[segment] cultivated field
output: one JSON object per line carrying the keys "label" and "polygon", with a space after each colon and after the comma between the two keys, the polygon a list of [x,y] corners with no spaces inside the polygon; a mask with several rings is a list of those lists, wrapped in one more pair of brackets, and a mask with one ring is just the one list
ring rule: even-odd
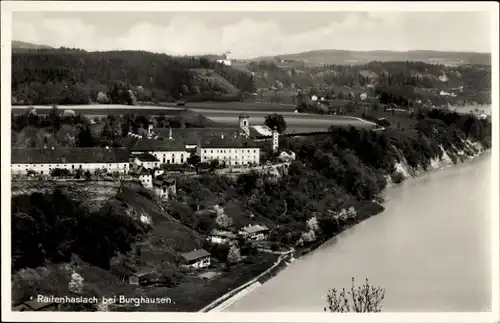
{"label": "cultivated field", "polygon": [[[202,114],[213,121],[225,124],[238,125],[238,116],[244,112],[250,116],[250,125],[260,125],[264,124],[265,117],[269,114],[275,112],[282,114],[285,118],[288,125],[287,133],[294,132],[307,132],[327,130],[332,125],[363,127],[372,128],[373,124],[359,119],[345,116],[319,115],[300,113],[294,113],[295,107],[291,106],[271,104],[239,103],[221,103],[201,102],[203,103],[190,104],[185,107],[147,106],[103,105],[57,106],[62,110],[70,109],[83,114],[89,117],[97,117],[109,115],[122,115],[126,113],[131,113],[138,115],[156,116],[162,114],[169,116],[174,116],[187,107],[192,111]],[[52,108],[47,106],[33,106],[39,114],[45,114]],[[12,111],[21,113],[27,110],[28,106],[14,106]]]}

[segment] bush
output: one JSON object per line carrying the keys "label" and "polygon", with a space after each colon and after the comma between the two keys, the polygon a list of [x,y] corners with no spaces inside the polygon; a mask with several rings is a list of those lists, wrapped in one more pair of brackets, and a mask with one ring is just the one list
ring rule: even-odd
{"label": "bush", "polygon": [[404,175],[401,172],[397,171],[396,171],[391,174],[391,179],[393,183],[397,184],[401,183],[406,179]]}
{"label": "bush", "polygon": [[55,177],[63,177],[70,176],[71,174],[70,170],[66,169],[56,168],[52,170],[50,174]]}

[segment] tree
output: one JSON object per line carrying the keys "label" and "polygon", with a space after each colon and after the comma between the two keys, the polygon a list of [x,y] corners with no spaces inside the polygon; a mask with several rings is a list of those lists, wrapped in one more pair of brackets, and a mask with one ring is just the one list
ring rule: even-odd
{"label": "tree", "polygon": [[337,312],[381,312],[382,307],[381,303],[385,296],[385,289],[369,285],[367,278],[365,284],[361,286],[355,287],[355,280],[353,276],[351,290],[346,293],[344,287],[340,293],[335,289],[330,289],[326,297],[327,299],[328,307],[324,307],[324,311]]}
{"label": "tree", "polygon": [[107,95],[103,92],[99,92],[96,99],[97,102],[103,104],[108,104],[110,100],[109,99]]}
{"label": "tree", "polygon": [[279,114],[275,113],[274,113],[265,117],[265,125],[272,129],[276,128],[276,129],[280,134],[284,132],[286,130],[287,126],[286,122],[283,116]]}
{"label": "tree", "polygon": [[78,147],[92,147],[94,146],[94,142],[89,126],[87,125],[82,128],[79,133],[77,143],[78,141]]}
{"label": "tree", "polygon": [[232,245],[229,250],[228,256],[227,257],[227,261],[232,264],[237,263],[241,261],[241,254],[240,250],[236,245]]}
{"label": "tree", "polygon": [[68,288],[71,292],[76,293],[81,293],[84,286],[83,283],[84,280],[82,276],[75,272],[73,272],[71,276],[71,280],[68,285]]}
{"label": "tree", "polygon": [[191,165],[195,166],[197,164],[201,162],[201,160],[200,156],[196,155],[194,155],[190,157],[187,160],[187,162]]}

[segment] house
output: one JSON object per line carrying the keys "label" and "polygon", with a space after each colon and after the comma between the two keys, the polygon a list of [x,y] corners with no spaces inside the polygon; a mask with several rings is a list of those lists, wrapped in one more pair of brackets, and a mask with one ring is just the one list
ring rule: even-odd
{"label": "house", "polygon": [[130,151],[125,148],[114,148],[87,147],[83,148],[31,148],[27,149],[21,148],[11,148],[11,172],[14,174],[28,174],[28,171],[35,172],[44,175],[49,175],[52,170],[57,168],[70,170],[72,172],[76,172],[77,170],[94,172],[100,169],[105,169],[109,172],[127,173],[129,169],[129,159]]}
{"label": "house", "polygon": [[249,240],[263,240],[267,238],[269,230],[266,226],[262,225],[250,225],[243,227],[239,232],[240,235],[245,238]]}
{"label": "house", "polygon": [[133,274],[129,277],[129,284],[138,285],[147,285],[153,282],[156,278],[156,274],[154,270],[152,269],[145,268]]}
{"label": "house", "polygon": [[210,266],[210,258],[211,254],[207,251],[203,249],[194,249],[196,250],[190,252],[181,254],[182,259],[185,265],[192,268],[204,268]]}
{"label": "house", "polygon": [[57,303],[53,302],[40,302],[35,299],[32,300],[23,302],[19,304],[12,308],[12,311],[53,311],[57,309],[58,305]]}
{"label": "house", "polygon": [[224,65],[229,66],[233,65],[232,64],[232,60],[231,53],[229,50],[228,52],[224,53],[220,59],[217,59],[217,62]]}
{"label": "house", "polygon": [[176,182],[175,178],[171,178],[166,176],[158,176],[153,180],[152,185],[154,193],[161,199],[165,200],[169,200],[176,196],[177,191],[176,190]]}
{"label": "house", "polygon": [[287,162],[295,160],[296,156],[294,152],[289,150],[282,150],[278,156],[278,160],[282,162]]}
{"label": "house", "polygon": [[368,97],[367,93],[361,93],[360,96],[360,100],[366,100]]}
{"label": "house", "polygon": [[207,236],[207,240],[213,243],[218,244],[226,244],[236,239],[237,235],[231,232],[222,230],[215,230],[215,229]]}
{"label": "house", "polygon": [[147,153],[142,153],[144,154],[135,155],[134,158],[134,164],[142,166],[147,169],[152,169],[160,166],[160,161],[154,155]]}
{"label": "house", "polygon": [[142,185],[146,188],[151,189],[153,186],[153,173],[151,169],[149,169],[143,168],[141,173],[138,176],[138,178]]}
{"label": "house", "polygon": [[481,120],[487,119],[487,115],[483,113],[479,115],[478,114],[478,119]]}
{"label": "house", "polygon": [[182,164],[186,162],[190,154],[187,150],[183,140],[174,140],[172,136],[172,129],[168,127],[167,139],[160,139],[164,132],[161,128],[153,130],[159,134],[158,138],[152,139],[145,138],[135,135],[128,135],[121,143],[130,150],[133,155],[150,154],[156,157],[160,163],[175,164]]}

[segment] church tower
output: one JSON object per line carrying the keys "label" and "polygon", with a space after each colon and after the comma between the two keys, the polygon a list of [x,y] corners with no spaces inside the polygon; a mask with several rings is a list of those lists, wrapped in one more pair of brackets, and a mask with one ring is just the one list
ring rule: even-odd
{"label": "church tower", "polygon": [[273,153],[277,153],[279,148],[279,134],[275,126],[274,129],[272,131],[272,149]]}
{"label": "church tower", "polygon": [[251,135],[250,134],[250,128],[249,121],[250,117],[245,113],[244,113],[239,116],[239,129],[247,136]]}

